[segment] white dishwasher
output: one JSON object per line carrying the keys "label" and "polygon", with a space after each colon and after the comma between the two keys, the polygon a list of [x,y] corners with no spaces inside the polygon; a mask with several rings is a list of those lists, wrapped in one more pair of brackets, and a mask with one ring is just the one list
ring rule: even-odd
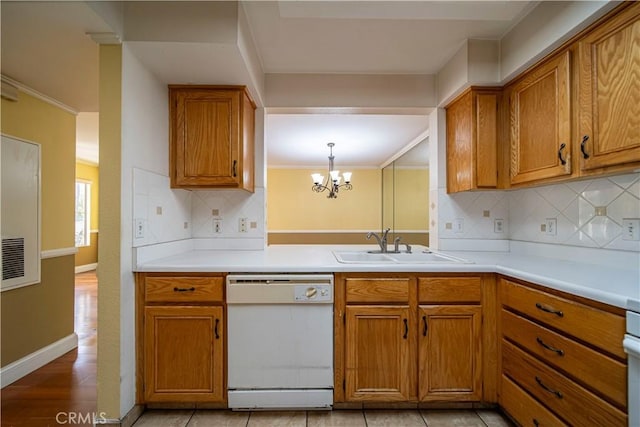
{"label": "white dishwasher", "polygon": [[266,409],[330,409],[333,403],[333,276],[314,274],[236,274],[227,276],[226,288],[227,294],[228,386],[228,407],[237,410]]}

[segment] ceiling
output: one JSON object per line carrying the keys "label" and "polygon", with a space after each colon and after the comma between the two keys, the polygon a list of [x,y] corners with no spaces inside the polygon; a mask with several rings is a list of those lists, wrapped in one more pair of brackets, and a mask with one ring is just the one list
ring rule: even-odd
{"label": "ceiling", "polygon": [[[468,38],[499,39],[538,3],[522,1],[279,1],[243,2],[244,10],[263,73],[433,74],[440,70]],[[99,2],[92,5],[78,1],[55,1],[39,2],[2,0],[1,9],[1,73],[84,114],[98,111],[98,46],[86,33],[118,32],[131,35],[154,34],[159,43],[150,43],[139,38],[131,41],[132,50],[161,81],[176,83],[207,78],[221,64],[201,53],[207,43],[184,43],[183,38],[208,35],[215,31],[208,16],[219,20],[218,10],[229,9],[229,2],[156,2],[124,3],[124,10],[146,17],[138,8],[155,8],[155,17],[128,31],[119,31],[106,23],[108,16],[95,12],[112,2]],[[427,132],[428,122],[425,115],[371,112],[348,114],[334,111],[328,114],[321,111],[316,114],[269,114],[266,127],[267,159],[269,165],[301,165],[314,166],[326,163],[327,142],[335,142],[336,161],[356,167],[379,166]],[[91,145],[90,131],[85,129],[79,156]],[[178,19],[180,10],[196,10],[197,19]],[[233,66],[225,63],[227,75],[240,75]],[[97,129],[93,133],[94,158],[97,152]],[[220,43],[208,43],[210,49],[224,50]],[[84,125],[95,121],[85,117],[81,120]],[[192,67],[183,67],[186,60]]]}

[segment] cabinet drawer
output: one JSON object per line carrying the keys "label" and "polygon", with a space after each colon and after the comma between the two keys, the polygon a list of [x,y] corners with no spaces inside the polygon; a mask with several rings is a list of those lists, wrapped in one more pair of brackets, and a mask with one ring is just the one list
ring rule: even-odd
{"label": "cabinet drawer", "polygon": [[223,277],[146,277],[145,282],[145,298],[146,302],[223,302]]}
{"label": "cabinet drawer", "polygon": [[418,278],[418,292],[419,302],[423,303],[438,302],[448,303],[453,302],[457,303],[470,302],[480,303],[481,299],[481,279],[478,277],[439,277],[435,278]]}
{"label": "cabinet drawer", "polygon": [[502,310],[502,328],[504,336],[517,343],[546,362],[562,370],[588,386],[621,407],[626,407],[627,402],[626,383],[626,365],[608,357],[598,352],[510,312]]}
{"label": "cabinet drawer", "polygon": [[560,420],[553,414],[503,374],[501,381],[501,405],[521,426],[542,427],[555,427],[566,426],[566,424]]}
{"label": "cabinet drawer", "polygon": [[625,333],[625,321],[624,317],[593,308],[586,305],[530,288],[502,279],[500,293],[502,304],[509,307],[534,319],[600,348],[609,353],[626,360],[626,357],[622,345],[623,337]]}
{"label": "cabinet drawer", "polygon": [[346,278],[346,302],[408,302],[409,298],[409,290],[410,278]]}
{"label": "cabinet drawer", "polygon": [[555,413],[560,415],[570,424],[578,426],[627,426],[626,414],[583,388],[523,351],[503,339],[502,354],[502,362],[503,372]]}

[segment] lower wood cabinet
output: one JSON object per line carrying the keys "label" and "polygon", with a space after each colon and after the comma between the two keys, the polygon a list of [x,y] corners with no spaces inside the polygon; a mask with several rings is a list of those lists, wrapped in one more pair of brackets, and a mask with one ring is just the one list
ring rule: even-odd
{"label": "lower wood cabinet", "polygon": [[223,301],[223,276],[171,276],[159,274],[141,274],[137,275],[138,339],[138,403],[164,403],[191,402],[224,403],[226,399],[225,384],[225,321]]}
{"label": "lower wood cabinet", "polygon": [[177,306],[151,306],[145,308],[144,320],[145,324],[144,354],[145,360],[145,387],[144,394],[146,402],[175,401],[224,401],[223,340],[223,307]]}
{"label": "lower wood cabinet", "polygon": [[477,305],[440,305],[426,306],[420,305],[419,310],[420,325],[419,350],[419,401],[480,401],[482,397],[481,358],[482,352],[481,319],[481,307]]}
{"label": "lower wood cabinet", "polygon": [[[495,349],[492,345],[494,329],[484,337],[482,328],[484,300],[495,298],[495,279],[486,286],[494,292],[484,293],[483,280],[480,276],[442,276],[426,277],[422,274],[345,273],[336,275],[335,330],[336,402],[474,402],[487,401],[483,392],[484,366],[484,341],[493,354],[489,359],[495,358]],[[486,371],[486,377],[496,376],[497,370],[491,368]],[[495,392],[487,394],[489,401],[495,402]],[[489,309],[495,309],[495,305],[487,300]],[[495,390],[494,379],[487,387]]]}
{"label": "lower wood cabinet", "polygon": [[346,398],[351,401],[366,400],[409,401],[415,393],[415,376],[412,368],[415,364],[415,354],[412,350],[415,346],[415,336],[413,325],[409,326],[409,306],[346,306],[346,333],[345,372]]}
{"label": "lower wood cabinet", "polygon": [[[626,355],[619,349],[625,332],[623,310],[553,291],[503,278],[500,282],[501,377],[500,405],[521,425],[627,426],[627,370]],[[527,396],[521,400],[515,396]]]}

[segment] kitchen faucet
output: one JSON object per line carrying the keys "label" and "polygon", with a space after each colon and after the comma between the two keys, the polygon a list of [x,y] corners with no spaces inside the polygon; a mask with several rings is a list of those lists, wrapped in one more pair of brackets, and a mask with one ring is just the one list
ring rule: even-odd
{"label": "kitchen faucet", "polygon": [[373,235],[377,241],[377,242],[380,247],[380,252],[385,253],[387,252],[387,235],[391,228],[387,228],[381,232],[381,236],[374,232],[369,232],[365,238],[370,239]]}

